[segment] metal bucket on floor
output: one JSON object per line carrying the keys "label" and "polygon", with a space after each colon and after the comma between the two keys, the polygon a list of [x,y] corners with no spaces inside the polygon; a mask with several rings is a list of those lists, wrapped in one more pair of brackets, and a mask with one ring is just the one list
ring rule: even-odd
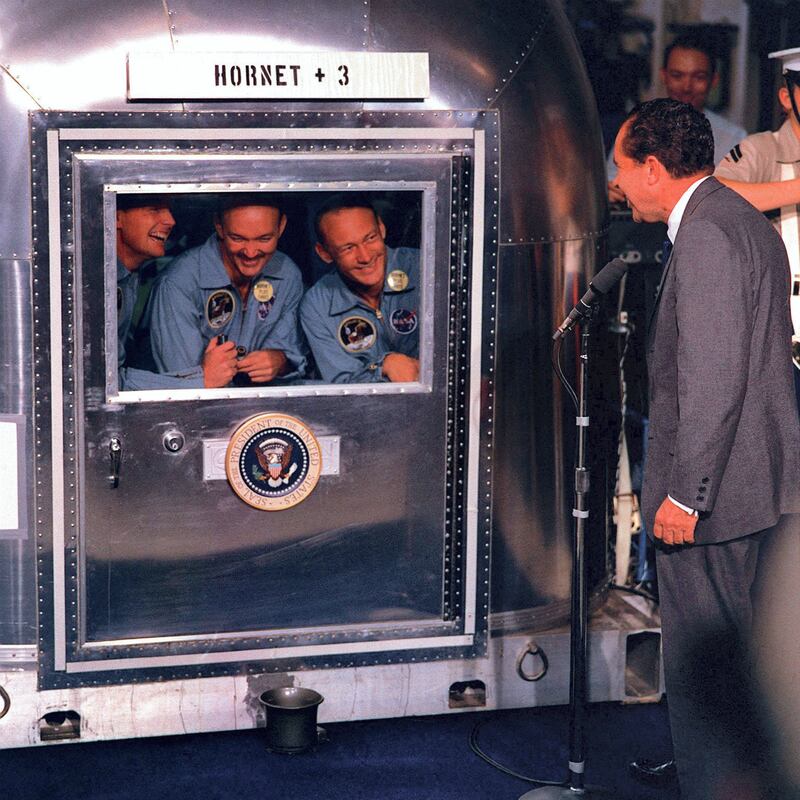
{"label": "metal bucket on floor", "polygon": [[273,752],[284,753],[299,753],[309,749],[317,743],[317,709],[324,699],[319,693],[311,689],[294,687],[283,687],[265,691],[259,697],[259,701],[265,707],[266,720],[267,749]]}

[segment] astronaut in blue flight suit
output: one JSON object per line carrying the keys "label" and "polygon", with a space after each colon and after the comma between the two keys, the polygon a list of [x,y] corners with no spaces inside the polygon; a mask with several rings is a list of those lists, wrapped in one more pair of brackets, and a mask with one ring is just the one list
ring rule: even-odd
{"label": "astronaut in blue flight suit", "polygon": [[419,250],[410,248],[389,249],[385,244],[386,228],[368,199],[355,193],[342,193],[329,198],[321,207],[316,215],[317,253],[324,262],[335,265],[336,269],[325,275],[306,293],[300,308],[301,323],[323,380],[336,383],[377,382],[385,381],[406,382],[419,380]]}
{"label": "astronaut in blue flight suit", "polygon": [[301,272],[291,259],[277,250],[278,241],[287,221],[272,197],[258,194],[230,193],[223,197],[215,224],[216,233],[203,244],[178,256],[162,274],[154,292],[151,326],[153,354],[160,372],[192,370],[201,375],[205,387],[260,384],[302,376],[305,365],[305,354],[297,323],[297,309],[303,292]]}
{"label": "astronaut in blue flight suit", "polygon": [[181,388],[189,388],[202,385],[202,381],[176,374],[165,375],[134,368],[128,365],[128,355],[134,339],[133,318],[140,287],[140,267],[149,260],[165,256],[166,243],[175,224],[167,196],[150,194],[118,194],[116,200],[117,326],[118,379],[120,389],[127,390]]}

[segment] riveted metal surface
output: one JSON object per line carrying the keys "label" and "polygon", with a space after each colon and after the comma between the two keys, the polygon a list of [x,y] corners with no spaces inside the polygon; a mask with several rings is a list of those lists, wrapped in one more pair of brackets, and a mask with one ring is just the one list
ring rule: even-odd
{"label": "riveted metal surface", "polygon": [[361,50],[367,49],[371,12],[370,3],[363,0],[326,0],[302,8],[292,0],[272,0],[268,3],[254,3],[250,0],[232,0],[223,4],[212,0],[168,0],[170,22],[176,51],[185,50],[248,50],[248,42],[252,51]]}
{"label": "riveted metal surface", "polygon": [[0,4],[0,133],[5,147],[0,165],[0,257],[30,256],[32,251],[28,127],[28,111],[49,108],[84,110],[96,108],[125,108],[125,57],[130,46],[159,49],[169,48],[169,31],[163,5],[156,0],[136,0],[123,4],[111,4],[97,0],[80,0],[74,3],[55,3],[44,0],[29,2],[11,2]]}
{"label": "riveted metal surface", "polygon": [[487,108],[528,52],[531,41],[551,13],[548,3],[513,0],[500,5],[487,3],[461,3],[456,7],[446,0],[436,0],[414,4],[398,3],[391,0],[370,0],[370,46],[377,50],[429,51],[431,55],[431,96],[427,105],[438,108]]}
{"label": "riveted metal surface", "polygon": [[161,2],[154,0],[136,0],[123,4],[113,4],[99,0],[80,0],[68,3],[53,3],[46,0],[34,0],[34,2],[4,4],[0,16],[3,59],[9,73],[30,93],[32,100],[28,108],[65,108],[76,110],[125,107],[125,59],[129,48],[165,50],[170,47],[168,19]]}
{"label": "riveted metal surface", "polygon": [[[492,403],[496,403],[501,445],[477,500],[482,525],[495,524],[493,606],[502,611],[561,601],[569,567],[569,483],[563,476],[571,455],[571,428],[557,392],[540,390],[550,371],[545,347],[552,325],[596,267],[605,226],[602,155],[594,104],[577,49],[559,0],[494,4],[474,2],[460,3],[456,12],[442,0],[402,4],[379,0],[257,4],[244,0],[224,5],[205,0],[135,0],[122,6],[82,0],[76,3],[13,0],[0,8],[3,66],[0,70],[0,127],[7,156],[0,165],[0,256],[31,258],[43,242],[41,211],[47,204],[47,192],[38,181],[46,150],[29,144],[27,112],[36,108],[106,111],[98,126],[182,126],[191,118],[199,126],[235,125],[258,128],[264,110],[275,111],[276,123],[290,130],[335,125],[355,130],[391,124],[399,127],[472,125],[480,109],[497,109],[501,124],[487,140],[486,181],[498,189],[481,210],[487,262],[499,259],[503,282],[483,306],[484,331],[498,324],[499,339],[483,342],[489,379],[496,359],[500,380],[496,393],[488,381],[480,412],[482,444],[491,444]],[[125,101],[124,60],[129,49],[221,50],[276,49],[425,50],[431,54],[431,96],[422,103],[337,103],[133,105]],[[159,146],[196,154],[233,152],[232,146],[214,142],[178,143],[167,138],[129,144],[145,153]],[[74,233],[70,207],[64,206],[63,231],[65,291],[72,292]],[[361,140],[317,143],[327,153],[381,153],[386,143]],[[459,144],[395,141],[395,152],[466,153]],[[45,326],[37,331],[34,365],[42,381],[48,373],[51,342]],[[459,319],[450,331],[452,356],[470,346],[471,320]],[[298,153],[306,146],[291,139],[281,143],[252,142],[255,152]],[[43,314],[50,301],[48,286],[34,285],[32,305]],[[34,412],[48,421],[53,410],[48,394],[37,391]],[[516,560],[523,541],[523,518],[537,534],[525,544],[537,557]],[[452,566],[451,596],[457,597],[460,578],[455,570],[462,555],[450,548],[447,564]],[[59,344],[69,367],[74,367],[74,343],[68,334]],[[64,426],[67,445],[80,448],[81,429]],[[69,375],[65,376],[66,419],[75,411]],[[468,191],[451,186],[461,210],[470,212]],[[72,163],[64,162],[64,200],[69,199]],[[462,253],[455,253],[449,269],[469,272]],[[138,111],[188,111],[187,115],[155,114],[144,123]],[[41,452],[36,468],[50,474],[49,453]],[[448,408],[459,409],[459,388],[448,393]],[[65,330],[80,324],[63,305]],[[331,423],[313,402],[306,413],[317,413],[323,427]],[[31,435],[49,447],[47,426]],[[486,501],[500,475],[497,505]],[[203,526],[192,509],[186,509],[187,524]],[[73,125],[68,116],[51,115],[54,124]],[[109,149],[107,142],[88,144],[91,153]],[[376,413],[381,400],[374,397],[364,408]],[[469,216],[463,216],[466,244],[470,240]],[[32,209],[29,185],[41,194]],[[453,519],[456,523],[460,500],[453,494]],[[546,574],[535,567],[553,556]],[[515,463],[525,464],[525,477],[516,474]],[[453,451],[453,469],[458,470],[460,454]],[[39,552],[49,558],[46,541]],[[459,510],[471,511],[465,499]],[[71,488],[67,469],[65,491]]]}
{"label": "riveted metal surface", "polygon": [[[605,236],[607,207],[601,134],[597,117],[593,110],[594,98],[575,42],[562,15],[549,16],[527,58],[513,78],[503,89],[493,107],[500,108],[502,130],[501,203],[503,211],[500,233],[502,243],[532,243],[584,238],[596,239]],[[594,260],[581,265],[590,275]],[[576,266],[569,262],[564,267],[573,270]]]}
{"label": "riveted metal surface", "polygon": [[30,208],[30,154],[28,136],[27,105],[30,99],[0,66],[0,136],[3,143],[3,157],[0,161],[0,259],[29,258],[32,250]]}

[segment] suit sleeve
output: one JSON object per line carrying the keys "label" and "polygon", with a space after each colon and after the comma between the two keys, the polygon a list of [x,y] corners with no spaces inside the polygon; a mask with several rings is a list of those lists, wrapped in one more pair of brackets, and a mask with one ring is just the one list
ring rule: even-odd
{"label": "suit sleeve", "polygon": [[735,436],[747,386],[751,333],[754,314],[753,265],[748,253],[737,252],[733,241],[713,223],[688,221],[680,230],[674,254],[676,313],[678,332],[677,370],[678,421],[668,495],[703,514],[712,512]]}

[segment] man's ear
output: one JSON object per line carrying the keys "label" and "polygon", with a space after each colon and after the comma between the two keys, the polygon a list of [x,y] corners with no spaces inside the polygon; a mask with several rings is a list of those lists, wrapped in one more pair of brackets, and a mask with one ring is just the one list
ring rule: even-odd
{"label": "man's ear", "polygon": [[781,106],[784,112],[788,114],[792,110],[791,99],[789,91],[786,86],[782,86],[778,91],[778,99]]}
{"label": "man's ear", "polygon": [[646,178],[648,185],[656,184],[660,179],[664,170],[663,166],[659,160],[653,155],[648,155],[646,158],[644,163],[646,168]]}
{"label": "man's ear", "polygon": [[322,261],[329,264],[333,262],[334,259],[320,242],[315,243],[315,251]]}
{"label": "man's ear", "polygon": [[214,226],[219,240],[222,240],[224,237],[224,231],[219,221],[215,221]]}
{"label": "man's ear", "polygon": [[124,212],[120,210],[116,210],[116,230],[119,231],[122,229],[123,225],[122,221],[121,216]]}
{"label": "man's ear", "polygon": [[281,214],[281,217],[279,225],[278,238],[282,235],[286,226],[287,222],[287,218],[285,214]]}
{"label": "man's ear", "polygon": [[386,237],[386,229],[381,217],[376,215],[377,219],[379,232],[381,237],[384,241]]}
{"label": "man's ear", "polygon": [[710,83],[709,91],[713,90],[718,86],[720,79],[719,71],[715,73]]}

